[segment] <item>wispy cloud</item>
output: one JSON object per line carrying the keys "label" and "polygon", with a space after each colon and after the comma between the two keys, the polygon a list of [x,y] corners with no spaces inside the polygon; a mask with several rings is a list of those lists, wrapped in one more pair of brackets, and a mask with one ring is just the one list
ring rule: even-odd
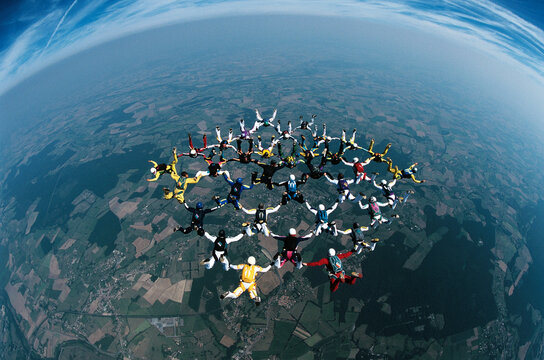
{"label": "wispy cloud", "polygon": [[74,0],[67,10],[66,11],[56,26],[47,43],[45,47],[47,49],[49,46],[55,35],[60,27],[64,21],[66,17],[70,11],[76,4],[78,0]]}
{"label": "wispy cloud", "polygon": [[[441,2],[439,6],[430,7],[429,2],[420,0],[405,1],[395,0],[341,0],[337,1],[321,0],[294,1],[290,0],[227,0],[204,3],[200,1],[148,0],[123,0],[110,3],[105,0],[93,2],[83,7],[74,8],[78,0],[74,0],[66,11],[58,9],[31,26],[13,42],[11,46],[0,55],[0,95],[28,76],[59,60],[95,45],[141,31],[170,24],[229,15],[272,14],[287,14],[345,16],[407,26],[434,33],[477,48],[516,66],[544,84],[544,32],[540,29],[501,7],[487,0],[453,0]],[[51,18],[61,19],[52,23]]]}

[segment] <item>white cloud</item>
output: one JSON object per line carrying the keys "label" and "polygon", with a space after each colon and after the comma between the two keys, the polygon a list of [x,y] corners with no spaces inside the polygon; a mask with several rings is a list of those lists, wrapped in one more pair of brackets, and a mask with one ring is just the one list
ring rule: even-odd
{"label": "white cloud", "polygon": [[[457,0],[444,2],[438,9],[428,9],[428,2],[402,2],[397,0],[369,1],[344,0],[340,1],[311,0],[301,1],[281,0],[277,1],[251,0],[222,1],[208,4],[190,1],[156,0],[119,1],[107,6],[99,17],[94,11],[105,3],[97,1],[78,10],[72,9],[78,0],[74,0],[68,10],[58,10],[46,16],[24,32],[0,58],[0,95],[22,80],[47,66],[75,53],[104,42],[149,29],[176,23],[230,15],[273,14],[287,14],[341,16],[366,19],[410,27],[447,37],[451,40],[468,44],[501,59],[505,63],[513,64],[544,84],[544,61],[541,55],[544,48],[544,35],[543,31],[490,1]],[[50,23],[51,18],[59,19],[60,14],[65,14],[55,23],[53,32],[44,30],[44,24]],[[45,33],[51,33],[47,45],[43,46]],[[427,6],[418,8],[418,4]],[[87,23],[89,17],[94,20]],[[41,52],[39,57],[34,55]]]}

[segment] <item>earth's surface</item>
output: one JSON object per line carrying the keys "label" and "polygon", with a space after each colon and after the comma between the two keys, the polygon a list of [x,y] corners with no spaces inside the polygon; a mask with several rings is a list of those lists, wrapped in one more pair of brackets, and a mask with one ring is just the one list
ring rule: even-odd
{"label": "earth's surface", "polygon": [[[427,34],[351,20],[303,17],[260,17],[219,19],[158,30],[107,44],[65,61],[33,77],[2,98],[2,107],[18,126],[2,145],[0,250],[3,353],[10,358],[43,357],[103,359],[118,358],[259,358],[403,358],[440,359],[472,358],[535,359],[543,357],[543,250],[540,242],[544,220],[544,204],[538,191],[542,179],[541,134],[533,122],[500,92],[505,82],[485,72],[475,75],[476,63],[499,68],[490,58]],[[379,150],[391,141],[390,158],[402,168],[417,161],[425,185],[404,181],[395,186],[399,192],[413,189],[416,193],[395,212],[401,216],[392,226],[382,226],[368,236],[381,238],[375,250],[345,261],[348,271],[362,271],[365,278],[330,295],[325,270],[316,267],[293,271],[291,264],[265,274],[258,282],[263,304],[256,308],[245,293],[235,301],[219,301],[219,294],[237,286],[239,273],[220,269],[205,270],[198,262],[211,253],[211,243],[202,237],[171,232],[174,225],[188,226],[190,214],[176,201],[162,199],[162,186],[173,186],[165,175],[157,183],[147,183],[149,160],[169,163],[172,146],[186,152],[189,131],[198,147],[205,133],[213,143],[216,124],[225,132],[243,117],[252,125],[255,107],[268,116],[276,106],[281,124],[317,113],[317,124],[326,123],[332,136],[358,128],[357,143],[366,146],[373,137]],[[255,254],[258,264],[267,265],[280,245],[261,235],[245,238],[229,247],[229,259],[236,264]],[[286,233],[290,226],[306,233],[314,219],[302,204],[292,202],[270,217],[269,225],[275,233]],[[187,203],[213,207],[212,195],[225,195],[229,188],[221,178],[205,178],[186,192]],[[232,236],[249,217],[228,205],[207,216],[206,229],[213,235],[223,227]],[[323,258],[328,248],[350,249],[349,238],[324,234],[302,245],[305,262]],[[302,187],[310,204],[332,204],[337,196],[333,186],[321,178]],[[279,203],[282,190],[259,186],[243,194],[242,204],[253,209],[260,201],[270,205]],[[342,230],[355,221],[368,226],[369,216],[352,203],[345,203],[332,215]],[[193,174],[206,167],[203,161],[182,157],[177,167]],[[260,168],[229,163],[226,169],[249,182],[251,172]],[[295,170],[281,169],[274,178],[285,181],[291,172],[298,176],[307,168],[300,164]],[[370,164],[367,171],[390,177],[383,164]],[[348,167],[328,165],[328,172],[352,174]],[[354,190],[381,196],[366,183]],[[347,152],[347,157],[366,158],[361,150]],[[264,129],[263,140],[268,143],[272,129]]]}

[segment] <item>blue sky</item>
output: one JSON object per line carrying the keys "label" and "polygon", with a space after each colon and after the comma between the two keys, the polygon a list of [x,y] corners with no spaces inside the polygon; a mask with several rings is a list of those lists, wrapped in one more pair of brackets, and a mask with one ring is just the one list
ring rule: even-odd
{"label": "blue sky", "polygon": [[[200,1],[148,0],[122,0],[118,1],[98,0],[41,1],[37,0],[9,1],[4,0],[0,12],[0,95],[31,75],[60,60],[96,45],[127,35],[166,25],[221,16],[261,14],[295,14],[345,16],[404,26],[442,35],[447,38],[476,48],[526,73],[544,85],[544,32],[538,27],[496,3],[485,0],[455,0],[439,2],[425,1],[369,0],[365,1],[345,0],[336,1],[314,0],[297,1],[285,0],[222,0]],[[519,0],[513,2],[510,8],[522,15],[531,13],[534,21],[540,20],[539,8]]]}

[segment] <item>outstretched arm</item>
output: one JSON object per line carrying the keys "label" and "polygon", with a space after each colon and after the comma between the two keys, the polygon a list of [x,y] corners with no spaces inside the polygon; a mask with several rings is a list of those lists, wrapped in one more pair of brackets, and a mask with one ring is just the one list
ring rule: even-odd
{"label": "outstretched arm", "polygon": [[317,210],[313,209],[312,208],[309,204],[310,203],[306,202],[305,203],[309,211],[311,211],[314,215],[317,214]]}
{"label": "outstretched arm", "polygon": [[233,242],[239,241],[243,236],[245,234],[241,233],[233,237],[226,238],[226,243],[229,244]]}
{"label": "outstretched arm", "polygon": [[355,163],[347,162],[342,156],[341,160],[345,165],[349,166],[353,166],[354,164]]}
{"label": "outstretched arm", "polygon": [[343,259],[348,257],[352,255],[353,253],[353,251],[348,251],[350,252],[342,253],[341,253],[337,255],[339,259]]}
{"label": "outstretched arm", "polygon": [[241,264],[235,265],[231,264],[230,267],[232,269],[239,270],[243,269],[244,265],[245,264]]}
{"label": "outstretched arm", "polygon": [[329,262],[328,258],[322,258],[321,260],[313,262],[308,263],[304,263],[304,265],[309,266],[316,266],[327,265]]}
{"label": "outstretched arm", "polygon": [[337,229],[337,233],[338,232],[342,234],[347,235],[352,233],[352,229],[343,230]]}
{"label": "outstretched arm", "polygon": [[268,266],[264,268],[260,267],[256,267],[256,271],[259,272],[263,272],[261,273],[268,272],[270,270],[271,266],[272,265],[268,265]]}
{"label": "outstretched arm", "polygon": [[218,238],[215,236],[211,235],[207,232],[204,233],[206,234],[204,234],[206,238],[210,240],[212,242],[216,242],[214,241]]}
{"label": "outstretched arm", "polygon": [[329,214],[333,212],[337,207],[339,203],[338,202],[337,200],[332,207],[327,211],[327,214]]}
{"label": "outstretched arm", "polygon": [[375,187],[381,190],[382,189],[381,186],[376,184],[375,180],[373,180],[373,182],[372,182],[374,187]]}
{"label": "outstretched arm", "polygon": [[227,173],[223,173],[223,178],[224,176],[225,182],[226,180],[228,184],[232,186],[233,184],[234,186],[234,183],[230,178]]}
{"label": "outstretched arm", "polygon": [[247,214],[251,215],[256,213],[256,209],[253,209],[249,210],[242,206],[241,205],[241,209]]}
{"label": "outstretched arm", "polygon": [[363,205],[360,200],[358,203],[361,209],[363,209],[363,210],[368,208],[369,206],[369,204],[365,204]]}
{"label": "outstretched arm", "polygon": [[281,205],[280,203],[279,205],[278,205],[274,208],[268,208],[267,211],[268,213],[272,213],[276,212],[280,209]]}
{"label": "outstretched arm", "polygon": [[389,205],[388,203],[378,202],[375,203],[380,207],[384,207]]}

